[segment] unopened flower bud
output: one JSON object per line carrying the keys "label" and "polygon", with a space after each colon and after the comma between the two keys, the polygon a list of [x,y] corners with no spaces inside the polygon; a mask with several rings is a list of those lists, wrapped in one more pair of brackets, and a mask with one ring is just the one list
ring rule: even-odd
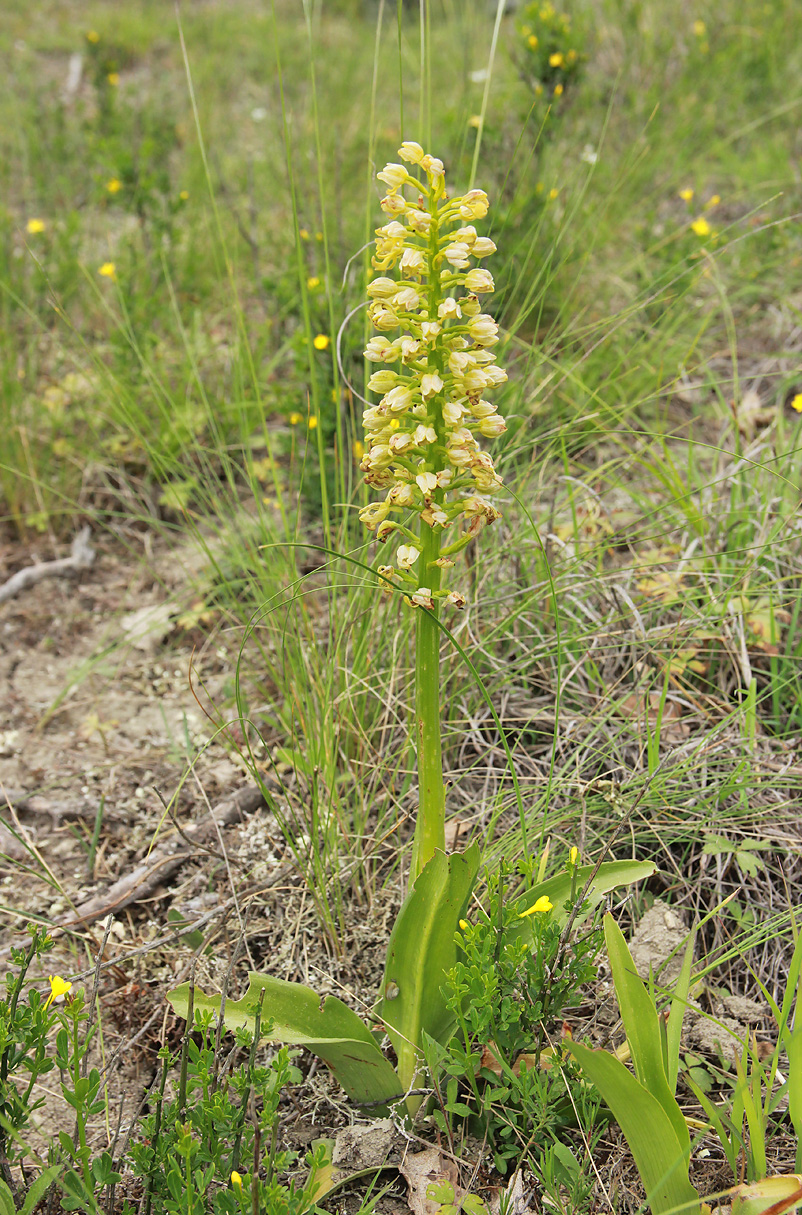
{"label": "unopened flower bud", "polygon": [[399,157],[404,161],[411,164],[420,164],[424,157],[424,150],[418,142],[410,141],[403,141],[398,151]]}
{"label": "unopened flower bud", "polygon": [[484,237],[478,237],[474,243],[471,249],[472,256],[477,257],[483,257],[488,256],[497,251],[497,247],[491,239]]}
{"label": "unopened flower bud", "polygon": [[394,296],[398,289],[398,283],[394,280],[388,277],[375,277],[369,284],[367,288],[367,294],[372,299],[381,299],[386,300]]}
{"label": "unopened flower bud", "polygon": [[464,285],[471,294],[486,293],[492,293],[494,290],[494,282],[491,274],[485,270],[480,268],[476,268],[466,273]]}
{"label": "unopened flower bud", "polygon": [[410,176],[403,164],[387,163],[383,170],[377,173],[377,179],[387,184],[391,191],[396,191],[408,181],[415,181]]}
{"label": "unopened flower bud", "polygon": [[382,369],[372,374],[368,382],[368,389],[375,392],[384,394],[389,391],[399,383],[399,377],[397,373],[387,369]]}
{"label": "unopened flower bud", "polygon": [[392,215],[402,214],[406,209],[406,204],[403,198],[399,195],[391,193],[384,197],[380,201],[380,206],[385,213]]}

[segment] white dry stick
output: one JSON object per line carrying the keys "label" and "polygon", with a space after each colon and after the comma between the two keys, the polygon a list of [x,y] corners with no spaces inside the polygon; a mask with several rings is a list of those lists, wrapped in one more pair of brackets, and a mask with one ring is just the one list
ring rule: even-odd
{"label": "white dry stick", "polygon": [[17,572],[0,587],[0,603],[7,601],[45,578],[69,575],[91,567],[95,559],[95,551],[89,544],[91,533],[90,526],[85,526],[72,542],[71,555],[66,558],[38,563]]}

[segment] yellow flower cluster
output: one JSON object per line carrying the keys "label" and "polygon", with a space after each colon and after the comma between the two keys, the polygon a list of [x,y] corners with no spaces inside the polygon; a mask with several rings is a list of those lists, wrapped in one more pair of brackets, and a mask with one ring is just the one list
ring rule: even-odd
{"label": "yellow flower cluster", "polygon": [[[404,142],[397,153],[403,163],[390,163],[377,176],[389,189],[381,204],[390,221],[377,230],[373,267],[378,273],[368,286],[370,320],[378,333],[366,345],[367,360],[390,365],[374,372],[367,387],[382,398],[364,411],[365,449],[361,465],[368,486],[387,490],[384,500],[364,507],[359,518],[383,541],[394,533],[403,541],[397,552],[398,571],[386,566],[379,571],[413,583],[412,567],[421,555],[420,538],[392,517],[416,511],[422,524],[441,534],[461,521],[468,525],[453,542],[439,549],[439,568],[453,565],[451,558],[486,524],[498,518],[500,513],[480,495],[494,492],[503,484],[490,455],[481,449],[479,439],[500,436],[507,427],[486,394],[507,380],[492,350],[500,335],[495,319],[482,311],[478,296],[494,292],[492,274],[472,264],[497,250],[492,240],[478,235],[471,221],[486,217],[488,196],[478,188],[451,199],[446,192],[443,163],[414,142]],[[463,607],[462,597],[419,585],[430,581],[422,570],[411,601],[429,607],[434,596]],[[425,180],[411,174],[406,165],[422,170]],[[405,187],[415,192],[413,202],[404,197]]]}

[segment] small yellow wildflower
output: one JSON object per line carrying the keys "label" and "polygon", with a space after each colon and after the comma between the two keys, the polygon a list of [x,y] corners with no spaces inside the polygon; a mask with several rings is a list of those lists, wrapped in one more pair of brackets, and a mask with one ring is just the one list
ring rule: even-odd
{"label": "small yellow wildflower", "polygon": [[45,1003],[45,1009],[54,1001],[62,1001],[65,995],[71,991],[72,983],[65,980],[59,975],[49,976],[51,991],[49,996]]}
{"label": "small yellow wildflower", "polygon": [[569,853],[569,862],[571,866],[576,866],[578,859],[579,854],[577,846],[572,846]]}
{"label": "small yellow wildflower", "polygon": [[720,195],[714,193],[710,198],[705,205],[705,209],[709,210],[719,205],[721,201]]}
{"label": "small yellow wildflower", "polygon": [[318,420],[316,416],[310,416],[307,424],[310,431],[316,429],[318,424]]}
{"label": "small yellow wildflower", "polygon": [[307,241],[310,239],[310,235],[309,231],[305,228],[301,228],[299,231],[299,235],[302,240]]}
{"label": "small yellow wildflower", "polygon": [[562,83],[559,83],[554,86],[553,94],[556,98],[562,95],[564,90],[564,87]]}
{"label": "small yellow wildflower", "polygon": [[27,232],[32,235],[42,233],[45,229],[46,226],[44,221],[38,218],[32,218],[27,221],[26,228]]}
{"label": "small yellow wildflower", "polygon": [[113,195],[119,192],[122,188],[122,183],[118,178],[113,178],[107,181],[105,187],[108,192]]}
{"label": "small yellow wildflower", "polygon": [[682,189],[678,192],[678,196],[685,202],[690,202],[694,196],[694,192],[693,188],[687,187]]}
{"label": "small yellow wildflower", "polygon": [[529,47],[533,50],[537,48],[539,41],[535,34],[530,34],[527,39],[527,43]]}
{"label": "small yellow wildflower", "polygon": [[802,414],[802,393],[797,393],[793,398],[790,403],[792,408],[798,413]]}
{"label": "small yellow wildflower", "polygon": [[549,65],[552,67],[561,67],[564,63],[564,56],[562,52],[554,52],[549,57]]}
{"label": "small yellow wildflower", "polygon": [[100,36],[98,32],[93,29],[88,30],[85,36],[87,41],[92,44],[97,44],[100,40]]}
{"label": "small yellow wildflower", "polygon": [[469,117],[467,125],[475,129],[479,129],[481,125],[481,116],[474,114]]}
{"label": "small yellow wildflower", "polygon": [[543,86],[539,82],[535,85],[534,92],[537,97],[542,96],[543,92]]}
{"label": "small yellow wildflower", "polygon": [[467,930],[469,927],[469,923],[463,919],[459,919],[458,924],[459,928],[463,931]]}
{"label": "small yellow wildflower", "polygon": [[242,1190],[242,1178],[240,1174],[236,1171],[232,1171],[230,1180],[232,1185],[236,1187],[240,1190]]}
{"label": "small yellow wildflower", "polygon": [[698,19],[693,22],[692,28],[694,35],[698,38],[703,38],[706,33],[706,23],[702,20]]}
{"label": "small yellow wildflower", "polygon": [[307,287],[309,290],[313,290],[319,287],[321,279],[317,276],[310,276],[307,280]]}
{"label": "small yellow wildflower", "polygon": [[303,419],[301,414],[297,412],[292,412],[289,416],[289,423],[294,426],[299,424]]}
{"label": "small yellow wildflower", "polygon": [[568,64],[574,64],[578,57],[578,52],[574,49],[570,49],[567,53],[566,59]]}
{"label": "small yellow wildflower", "polygon": [[552,188],[549,192],[548,196],[551,201],[556,200],[559,195],[559,188]]}
{"label": "small yellow wildflower", "polygon": [[186,202],[189,198],[189,192],[186,190],[181,190],[179,194],[179,198],[182,202]]}
{"label": "small yellow wildflower", "polygon": [[119,74],[115,71],[107,73],[107,80],[109,84],[113,87],[118,87],[120,80]]}
{"label": "small yellow wildflower", "polygon": [[320,333],[322,334],[317,334],[313,340],[313,345],[316,350],[323,351],[327,349],[330,344],[330,339],[327,335]]}
{"label": "small yellow wildflower", "polygon": [[690,224],[691,228],[694,233],[701,238],[708,236],[711,232],[711,228],[709,222],[703,217],[699,217]]}
{"label": "small yellow wildflower", "polygon": [[315,237],[316,241],[321,242],[323,241],[323,233],[319,231],[315,233]]}
{"label": "small yellow wildflower", "polygon": [[115,263],[109,261],[104,263],[98,270],[98,274],[114,281],[117,279]]}
{"label": "small yellow wildflower", "polygon": [[541,895],[532,906],[522,913],[520,913],[519,918],[524,918],[533,914],[546,914],[553,909],[553,904],[547,895]]}

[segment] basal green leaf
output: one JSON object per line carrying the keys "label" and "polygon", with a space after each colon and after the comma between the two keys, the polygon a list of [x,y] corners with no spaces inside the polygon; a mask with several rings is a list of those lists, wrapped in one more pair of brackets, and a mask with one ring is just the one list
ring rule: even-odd
{"label": "basal green leaf", "polygon": [[467,906],[479,866],[479,848],[474,844],[463,854],[446,855],[438,851],[420,873],[401,908],[389,941],[379,1013],[398,1056],[398,1075],[404,1088],[412,1086],[420,1065],[424,1031],[439,1042],[450,1036],[454,1022],[443,995],[444,975],[456,962],[455,935],[459,919]]}
{"label": "basal green leaf", "polygon": [[688,1179],[689,1151],[680,1143],[671,1121],[660,1103],[615,1056],[603,1051],[592,1050],[578,1043],[566,1042],[567,1046],[579,1063],[584,1073],[599,1090],[624,1134],[639,1171],[653,1215],[678,1215],[682,1212],[699,1212],[701,1208],[700,1197]]}
{"label": "basal green leaf", "polygon": [[625,940],[613,917],[609,914],[604,917],[604,932],[616,993],[635,1070],[638,1080],[660,1104],[673,1127],[679,1144],[686,1153],[690,1151],[690,1138],[687,1125],[668,1082],[664,1062],[660,1030],[657,1012],[650,996],[638,974]]}
{"label": "basal green leaf", "polygon": [[[624,860],[607,862],[601,865],[588,894],[589,908],[576,922],[581,923],[601,902],[605,895],[615,889],[643,880],[656,872],[657,867],[654,863]],[[538,884],[519,897],[519,910],[524,911],[545,894],[553,904],[553,915],[557,922],[564,926],[569,914],[563,907],[571,897],[572,879],[569,873],[560,873]],[[582,891],[594,867],[587,865],[576,867],[576,894]],[[526,920],[521,920],[518,926],[510,928],[531,937],[532,927]]]}
{"label": "basal green leaf", "polygon": [[[388,1060],[382,1055],[370,1030],[350,1008],[334,996],[320,997],[308,987],[252,971],[248,989],[240,1000],[226,1002],[224,1020],[229,1031],[243,1026],[255,1032],[255,1018],[261,991],[265,992],[262,1007],[262,1022],[272,1019],[273,1027],[267,1038],[271,1041],[306,1047],[328,1065],[350,1098],[358,1104],[388,1101],[399,1096],[402,1090],[398,1077]],[[187,1018],[190,985],[186,982],[167,994],[167,998],[177,1013]],[[208,1011],[219,1013],[220,995],[207,996],[196,987],[194,993],[195,1013]]]}

